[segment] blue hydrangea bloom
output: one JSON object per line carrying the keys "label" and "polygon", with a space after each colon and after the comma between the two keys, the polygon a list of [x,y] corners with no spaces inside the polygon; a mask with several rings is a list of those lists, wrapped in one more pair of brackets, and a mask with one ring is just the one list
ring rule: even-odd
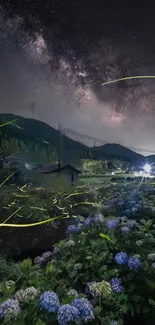
{"label": "blue hydrangea bloom", "polygon": [[113,278],[110,280],[110,284],[112,289],[113,290],[117,292],[122,292],[123,291],[123,287],[121,285],[121,279],[114,277],[116,278]]}
{"label": "blue hydrangea bloom", "polygon": [[72,303],[72,306],[76,307],[79,310],[81,319],[85,322],[90,321],[88,320],[93,320],[94,318],[93,307],[89,301],[88,299],[84,298],[75,298]]}
{"label": "blue hydrangea bloom", "polygon": [[128,261],[128,266],[130,270],[138,271],[138,270],[142,268],[142,264],[140,260],[137,256],[133,256],[129,258]]}
{"label": "blue hydrangea bloom", "polygon": [[40,297],[40,306],[41,310],[43,310],[49,313],[53,313],[57,312],[60,306],[60,303],[58,298],[56,294],[57,293],[55,293],[51,291],[46,291],[48,292],[44,292]]}
{"label": "blue hydrangea bloom", "polygon": [[117,264],[121,265],[122,264],[126,264],[128,261],[128,257],[126,253],[124,252],[119,252],[121,253],[117,253],[114,258],[114,260]]}
{"label": "blue hydrangea bloom", "polygon": [[77,226],[75,225],[69,225],[67,229],[67,233],[69,234],[73,234],[77,233]]}
{"label": "blue hydrangea bloom", "polygon": [[80,319],[80,314],[79,310],[75,307],[68,304],[61,306],[58,311],[57,318],[58,323],[59,325],[63,325],[70,324],[72,322],[78,322]]}
{"label": "blue hydrangea bloom", "polygon": [[110,230],[117,228],[119,223],[119,220],[112,218],[114,219],[107,220],[106,223],[106,227]]}
{"label": "blue hydrangea bloom", "polygon": [[155,263],[152,263],[152,267],[155,268]]}

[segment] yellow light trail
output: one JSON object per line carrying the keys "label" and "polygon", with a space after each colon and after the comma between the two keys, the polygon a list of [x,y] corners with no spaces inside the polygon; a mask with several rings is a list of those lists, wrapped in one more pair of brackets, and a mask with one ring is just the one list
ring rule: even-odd
{"label": "yellow light trail", "polygon": [[120,78],[113,80],[108,81],[101,84],[103,86],[110,84],[116,83],[122,81],[126,80],[141,79],[155,79],[155,75],[150,76],[148,75],[143,75],[139,76],[129,76]]}
{"label": "yellow light trail", "polygon": [[27,224],[14,224],[0,223],[0,227],[8,227],[19,228],[32,227],[37,226],[53,221],[57,219],[64,218],[69,218],[69,214],[68,216],[64,216],[66,217],[62,216],[54,217],[49,219],[38,222]]}

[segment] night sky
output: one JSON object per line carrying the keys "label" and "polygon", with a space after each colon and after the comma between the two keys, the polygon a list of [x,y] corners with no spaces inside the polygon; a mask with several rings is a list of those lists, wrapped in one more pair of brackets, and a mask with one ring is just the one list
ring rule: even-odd
{"label": "night sky", "polygon": [[90,136],[98,138],[104,141],[119,143],[127,146],[142,148],[155,151],[155,79],[131,80],[105,86],[100,85],[104,82],[126,76],[141,75],[155,75],[155,1],[146,1],[139,6],[133,3],[101,0],[26,0],[0,0],[0,112],[15,113],[31,118],[31,102],[35,105],[34,117],[57,127],[60,121],[62,126]]}

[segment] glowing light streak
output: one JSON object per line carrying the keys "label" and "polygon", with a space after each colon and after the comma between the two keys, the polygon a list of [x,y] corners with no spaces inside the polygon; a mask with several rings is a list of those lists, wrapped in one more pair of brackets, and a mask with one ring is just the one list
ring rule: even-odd
{"label": "glowing light streak", "polygon": [[142,76],[129,76],[120,78],[113,80],[108,81],[101,84],[103,86],[110,84],[116,83],[122,81],[126,80],[141,79],[155,79],[155,75],[150,76],[148,75],[144,75],[146,76],[140,75]]}

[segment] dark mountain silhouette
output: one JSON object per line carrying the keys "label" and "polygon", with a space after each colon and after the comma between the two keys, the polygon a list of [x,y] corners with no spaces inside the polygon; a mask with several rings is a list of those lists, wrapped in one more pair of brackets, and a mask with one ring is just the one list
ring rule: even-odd
{"label": "dark mountain silhouette", "polygon": [[[60,136],[59,131],[45,123],[41,121],[23,117],[12,114],[0,114],[0,125],[6,122],[9,122],[15,120],[14,124],[9,124],[0,128],[0,139],[5,138],[9,140],[11,138],[16,139],[21,142],[28,146],[31,143],[35,149],[37,145],[37,150],[40,150],[44,148],[48,150],[48,148],[54,148],[58,153],[60,145]],[[142,155],[135,152],[130,149],[118,144],[106,144],[102,146],[88,148],[87,146],[64,135],[63,136],[63,141],[62,145],[63,149],[63,157],[64,163],[73,163],[78,161],[75,165],[79,163],[80,158],[84,158],[97,159],[101,158],[112,159],[116,158],[133,163],[140,161],[144,161],[147,159],[151,162],[155,162],[155,155],[145,157]]]}
{"label": "dark mountain silhouette", "polygon": [[105,144],[105,145],[97,147],[93,147],[92,149],[96,154],[96,156],[99,156],[111,159],[116,158],[120,158],[124,160],[134,162],[145,159],[143,155],[137,153],[128,148],[118,144]]}

